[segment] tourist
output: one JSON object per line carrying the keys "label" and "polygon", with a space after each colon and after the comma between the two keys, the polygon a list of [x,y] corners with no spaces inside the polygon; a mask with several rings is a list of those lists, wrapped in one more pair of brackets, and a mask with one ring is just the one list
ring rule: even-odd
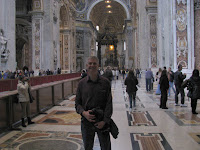
{"label": "tourist", "polygon": [[160,95],[161,94],[160,85],[159,83],[162,72],[162,69],[160,67],[158,71],[156,74],[156,78],[157,86],[156,95]]}
{"label": "tourist", "polygon": [[147,70],[145,74],[146,84],[146,90],[147,92],[152,90],[152,86],[151,88],[152,85],[153,73],[151,70],[151,68],[149,68],[148,72]]}
{"label": "tourist", "polygon": [[179,106],[179,105],[178,102],[178,95],[180,92],[181,96],[181,104],[180,106],[182,107],[186,107],[188,106],[184,104],[185,102],[184,96],[185,98],[184,88],[181,87],[181,83],[182,84],[184,79],[186,78],[186,74],[182,74],[182,67],[181,63],[178,67],[178,70],[175,72],[174,77],[174,81],[176,89],[175,98],[175,106]]}
{"label": "tourist", "polygon": [[[111,87],[109,80],[99,75],[98,71],[99,61],[97,57],[93,56],[92,56],[88,58],[87,65],[87,70],[88,76],[84,78],[80,81],[78,86],[76,95],[75,106],[77,113],[81,115],[82,116],[81,123],[81,127],[82,137],[84,145],[85,150],[91,150],[93,149],[95,133],[96,132],[98,136],[100,143],[101,149],[104,150],[111,150],[111,145],[109,132],[102,132],[105,125],[106,126],[110,122],[113,110],[112,102]],[[97,109],[102,112],[101,119],[96,115],[96,111]]]}
{"label": "tourist", "polygon": [[17,89],[19,96],[19,101],[21,105],[22,109],[22,117],[21,119],[22,123],[22,127],[26,127],[25,120],[25,119],[27,116],[28,124],[33,124],[35,123],[31,121],[30,114],[31,116],[30,111],[30,97],[29,93],[30,88],[29,79],[22,74],[19,76],[19,80],[17,85]]}
{"label": "tourist", "polygon": [[194,69],[191,77],[187,80],[183,82],[182,87],[183,88],[187,86],[188,91],[189,89],[188,97],[192,98],[191,99],[191,103],[192,111],[193,114],[199,114],[196,111],[197,104],[197,100],[200,99],[200,81],[199,70],[195,69]]}
{"label": "tourist", "polygon": [[128,76],[125,80],[124,84],[127,85],[126,90],[127,94],[128,92],[130,105],[129,111],[130,110],[131,112],[132,108],[132,102],[133,104],[134,109],[136,106],[136,91],[138,90],[136,85],[138,85],[138,81],[136,76],[134,76],[134,72],[131,70],[130,69]]}
{"label": "tourist", "polygon": [[168,96],[170,96],[170,90],[172,87],[172,89],[175,94],[174,83],[174,73],[171,69],[171,67],[169,67],[168,70],[168,75],[169,85]]}
{"label": "tourist", "polygon": [[160,108],[165,109],[169,109],[166,107],[167,97],[167,92],[169,87],[169,83],[167,75],[167,73],[166,69],[164,69],[161,74],[161,76],[159,80],[160,87],[161,93],[160,104]]}

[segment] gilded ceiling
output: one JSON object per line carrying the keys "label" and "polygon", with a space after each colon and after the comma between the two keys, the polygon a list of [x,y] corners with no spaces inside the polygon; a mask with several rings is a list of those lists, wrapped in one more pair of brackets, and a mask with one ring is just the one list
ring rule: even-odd
{"label": "gilded ceiling", "polygon": [[[122,5],[117,2],[113,1],[112,0],[110,4],[108,4],[103,1],[103,2],[98,3],[92,10],[90,14],[90,19],[92,22],[94,26],[94,27],[99,26],[99,32],[103,33],[105,30],[105,28],[109,28],[109,31],[112,33],[118,33],[123,31],[124,20],[127,18],[126,15],[126,13]],[[107,8],[108,5],[112,6],[110,7],[112,8]],[[113,13],[108,13],[108,11],[110,11]]]}

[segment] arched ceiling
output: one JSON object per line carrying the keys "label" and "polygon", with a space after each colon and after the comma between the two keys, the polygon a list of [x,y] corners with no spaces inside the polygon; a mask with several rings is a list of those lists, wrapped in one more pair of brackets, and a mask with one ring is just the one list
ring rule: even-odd
{"label": "arched ceiling", "polygon": [[[108,28],[110,33],[118,33],[123,31],[124,20],[127,18],[126,13],[122,5],[117,2],[113,1],[112,0],[110,4],[108,4],[103,1],[101,2],[100,2],[94,6],[90,14],[90,19],[92,22],[94,26],[94,27],[99,26],[99,32],[101,33],[105,32],[105,28]],[[111,8],[108,8],[105,6],[110,5],[111,5]],[[108,13],[108,11],[112,11],[112,13]]]}

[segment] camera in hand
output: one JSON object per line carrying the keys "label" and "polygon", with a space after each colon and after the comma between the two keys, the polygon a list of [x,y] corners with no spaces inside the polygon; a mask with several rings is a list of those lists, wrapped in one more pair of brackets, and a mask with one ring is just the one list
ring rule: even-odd
{"label": "camera in hand", "polygon": [[102,121],[104,116],[103,111],[103,110],[98,107],[97,108],[93,108],[92,111],[93,112],[88,112],[92,115],[95,115],[95,123],[98,122]]}
{"label": "camera in hand", "polygon": [[[89,112],[90,114],[95,115],[95,123],[94,124],[98,122],[103,121],[104,114],[103,110],[98,107],[97,108],[93,108],[92,111],[93,112]],[[110,128],[108,124],[105,124],[103,128],[101,130],[102,133],[106,133],[110,131]]]}

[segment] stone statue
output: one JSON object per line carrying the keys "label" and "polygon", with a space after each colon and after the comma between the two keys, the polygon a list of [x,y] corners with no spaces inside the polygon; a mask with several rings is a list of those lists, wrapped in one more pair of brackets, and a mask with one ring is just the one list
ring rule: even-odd
{"label": "stone statue", "polygon": [[1,53],[5,52],[7,45],[7,43],[8,39],[3,36],[3,31],[1,28],[0,33],[0,42],[1,46],[0,44],[1,48],[0,46],[1,50]]}
{"label": "stone statue", "polygon": [[1,57],[7,60],[9,55],[9,50],[7,48],[7,43],[9,39],[8,40],[5,36],[4,38],[3,31],[4,30],[0,29],[0,43]]}

